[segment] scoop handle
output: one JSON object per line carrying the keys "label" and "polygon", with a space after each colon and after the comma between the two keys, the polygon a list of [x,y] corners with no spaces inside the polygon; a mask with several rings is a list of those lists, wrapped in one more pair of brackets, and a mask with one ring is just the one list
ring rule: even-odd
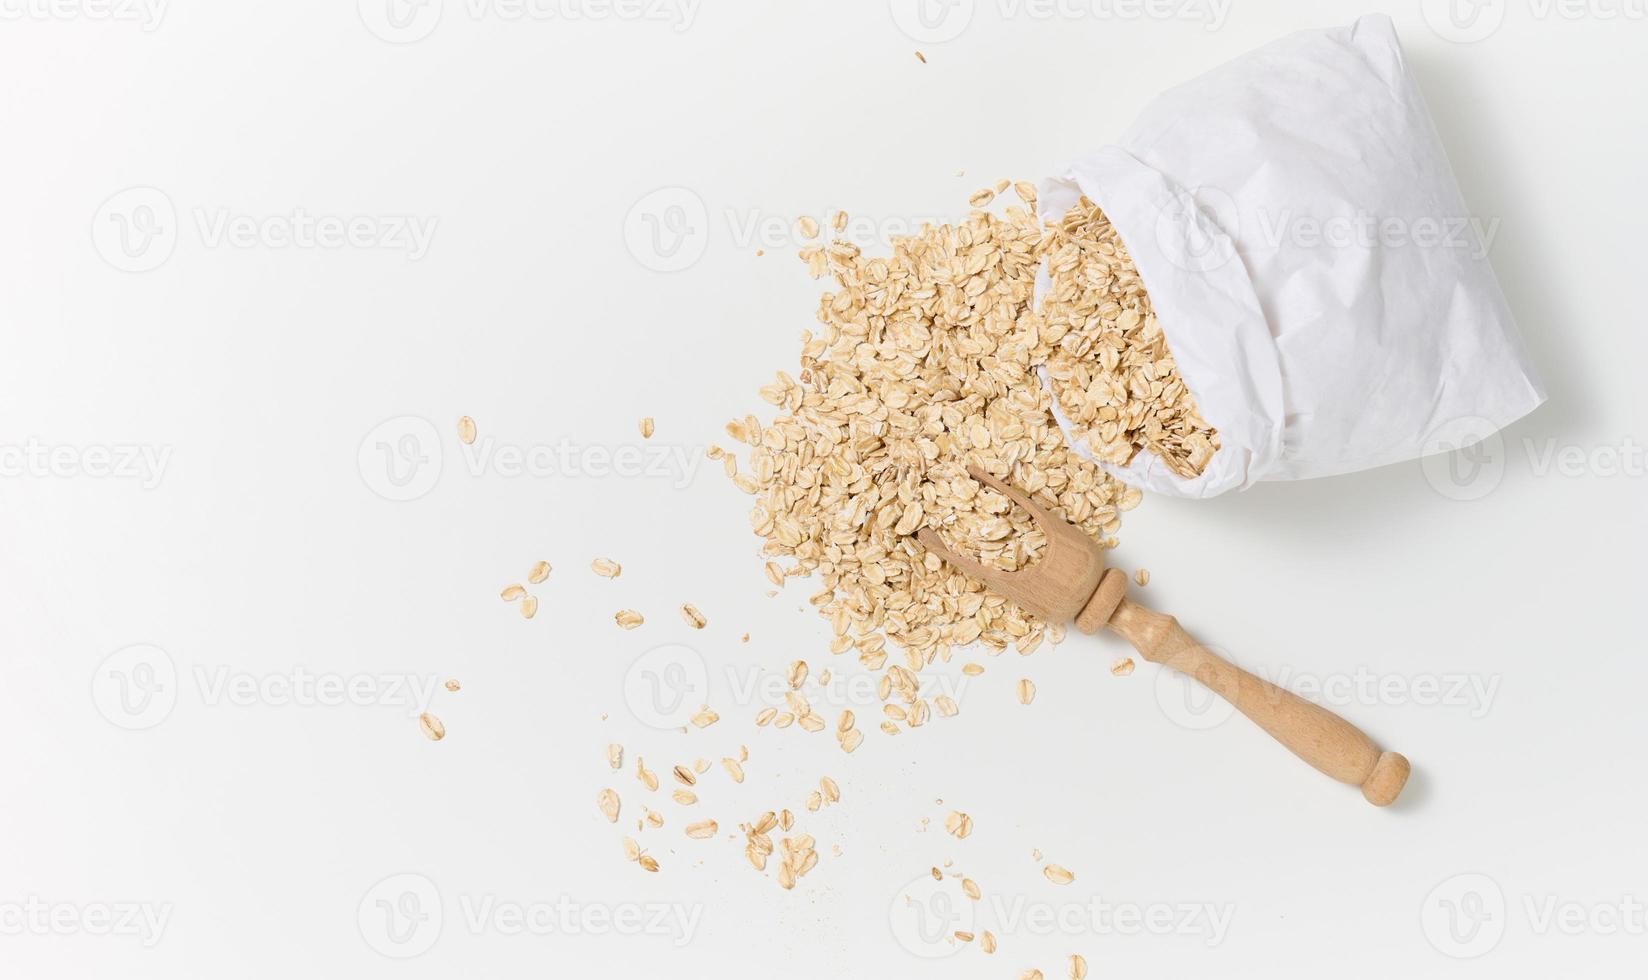
{"label": "scoop handle", "polygon": [[1361,787],[1364,798],[1376,806],[1386,806],[1395,801],[1410,774],[1410,762],[1400,754],[1381,751],[1366,734],[1337,715],[1224,660],[1192,639],[1174,617],[1155,612],[1122,596],[1105,624],[1130,642],[1146,660],[1186,674],[1219,695],[1300,758],[1335,780]]}

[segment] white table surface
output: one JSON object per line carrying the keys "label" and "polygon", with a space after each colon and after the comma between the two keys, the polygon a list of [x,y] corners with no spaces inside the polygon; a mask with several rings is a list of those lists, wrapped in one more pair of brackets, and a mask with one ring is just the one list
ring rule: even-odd
{"label": "white table surface", "polygon": [[[1485,5],[1487,39],[1462,45],[1429,26],[1420,2],[1238,2],[1191,20],[1138,15],[1125,4],[961,3],[935,22],[949,40],[912,40],[902,2],[542,3],[518,20],[502,0],[436,0],[395,27],[376,3],[15,3],[0,28],[6,153],[0,167],[0,445],[0,711],[9,745],[0,755],[0,974],[10,977],[1011,977],[1081,951],[1097,977],[1636,976],[1647,956],[1648,847],[1642,832],[1644,505],[1642,334],[1643,16],[1517,0]],[[1145,666],[1123,681],[1107,671],[1120,641],[1087,638],[998,661],[964,692],[961,716],[891,740],[876,732],[849,758],[825,735],[756,730],[749,720],[785,662],[830,660],[803,582],[769,600],[742,498],[701,457],[775,369],[792,367],[819,290],[791,255],[790,218],[844,207],[878,233],[961,212],[972,189],[1001,175],[1034,179],[1118,133],[1151,94],[1293,29],[1345,23],[1368,7],[1395,15],[1475,212],[1500,223],[1493,258],[1553,397],[1493,448],[1486,478],[1455,494],[1417,464],[1198,503],[1151,500],[1125,520],[1118,562],[1154,573],[1146,595],[1244,664],[1314,691],[1417,766],[1404,803],[1388,813],[1309,771],[1239,717],[1227,720]],[[721,822],[721,839],[687,841],[685,810],[659,801],[670,824],[640,837],[664,870],[641,873],[593,802],[610,783],[637,816],[640,784],[604,768],[609,740],[656,767],[750,748],[742,786],[713,769],[696,810]],[[793,893],[747,867],[727,830],[788,804],[824,855]],[[689,734],[651,729],[646,670],[668,685],[701,663],[721,723]],[[932,917],[959,908],[1002,946],[927,959],[907,893]],[[908,885],[945,860],[979,881],[987,901],[953,906]],[[539,557],[557,566],[529,623],[496,598]],[[432,696],[449,733],[439,745],[420,736],[407,690],[453,676],[464,690]],[[814,816],[799,806],[820,775],[840,780],[842,804]],[[404,486],[376,454],[381,443],[427,460]],[[1062,890],[1041,879],[1032,848],[1079,874]],[[485,452],[462,455],[453,421],[476,418]],[[860,692],[838,689],[819,703],[874,715]],[[975,820],[967,841],[942,832],[951,807]],[[616,582],[586,571],[597,555],[624,563]],[[686,600],[710,617],[695,633],[674,612]],[[1033,708],[1012,699],[1019,675],[1040,685]],[[623,606],[648,616],[633,633],[611,623]]]}

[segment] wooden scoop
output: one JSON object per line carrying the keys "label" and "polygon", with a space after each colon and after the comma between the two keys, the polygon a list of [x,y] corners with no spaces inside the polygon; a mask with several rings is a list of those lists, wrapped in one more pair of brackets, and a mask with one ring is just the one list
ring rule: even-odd
{"label": "wooden scoop", "polygon": [[952,552],[932,529],[921,529],[917,538],[931,552],[1050,624],[1073,619],[1079,630],[1092,635],[1107,626],[1129,641],[1146,660],[1182,672],[1221,696],[1303,760],[1334,779],[1361,787],[1365,799],[1377,806],[1390,805],[1400,793],[1410,773],[1410,762],[1400,754],[1382,751],[1359,729],[1327,710],[1232,665],[1195,642],[1173,617],[1156,613],[1126,598],[1127,576],[1117,569],[1105,569],[1105,550],[1081,530],[1044,512],[1025,494],[977,470],[969,471],[975,479],[999,491],[1032,515],[1047,537],[1047,548],[1039,562],[1015,573],[992,569]]}

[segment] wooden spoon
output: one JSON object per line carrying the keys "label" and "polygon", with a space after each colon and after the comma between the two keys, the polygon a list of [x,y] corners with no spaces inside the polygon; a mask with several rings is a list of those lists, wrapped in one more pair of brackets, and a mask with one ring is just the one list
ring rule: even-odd
{"label": "wooden spoon", "polygon": [[1044,512],[1024,493],[978,470],[968,471],[977,480],[999,491],[1032,515],[1047,537],[1045,554],[1032,566],[1013,573],[994,569],[952,552],[933,529],[922,529],[917,535],[924,547],[1044,621],[1052,623],[1074,620],[1078,630],[1093,635],[1107,626],[1129,641],[1146,660],[1182,672],[1221,696],[1304,761],[1338,781],[1361,787],[1365,799],[1379,807],[1395,801],[1410,774],[1410,762],[1400,754],[1381,751],[1362,731],[1331,712],[1239,668],[1202,647],[1183,630],[1175,618],[1154,612],[1127,598],[1127,577],[1121,570],[1105,568],[1105,550],[1081,530]]}

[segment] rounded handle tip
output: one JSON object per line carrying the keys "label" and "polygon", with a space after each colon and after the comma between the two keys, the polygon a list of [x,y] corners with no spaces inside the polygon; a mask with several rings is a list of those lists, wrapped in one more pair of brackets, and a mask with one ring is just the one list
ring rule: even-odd
{"label": "rounded handle tip", "polygon": [[1366,800],[1376,806],[1384,807],[1394,802],[1402,790],[1411,773],[1411,765],[1404,756],[1393,752],[1383,752],[1361,787]]}

